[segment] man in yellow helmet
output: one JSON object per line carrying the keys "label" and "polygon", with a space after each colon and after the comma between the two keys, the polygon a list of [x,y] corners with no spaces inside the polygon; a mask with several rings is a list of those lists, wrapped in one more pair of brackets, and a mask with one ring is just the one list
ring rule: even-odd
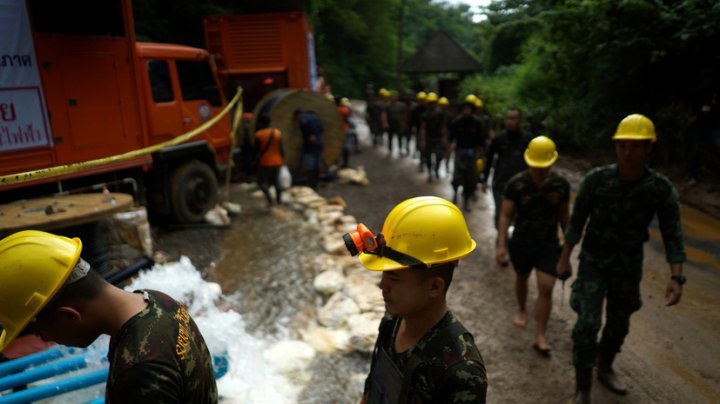
{"label": "man in yellow helmet", "polygon": [[345,243],[353,256],[359,254],[361,263],[370,270],[383,272],[379,285],[386,305],[386,316],[381,323],[362,403],[486,403],[487,380],[484,363],[471,335],[447,308],[446,295],[459,260],[472,252],[477,245],[470,235],[462,213],[455,205],[441,198],[428,196],[412,198],[400,203],[388,214],[381,233],[375,236],[362,224],[358,225],[358,231],[344,235]]}
{"label": "man in yellow helmet", "polygon": [[30,230],[19,232],[0,240],[0,354],[20,333],[35,334],[47,340],[70,346],[87,347],[101,334],[108,334],[111,338],[108,356],[110,367],[106,390],[106,402],[157,402],[216,403],[218,399],[211,357],[200,332],[184,306],[165,294],[155,291],[127,292],[108,283],[81,258],[82,242],[77,238],[72,239],[43,232]]}
{"label": "man in yellow helmet", "polygon": [[424,163],[428,170],[428,182],[432,182],[433,176],[439,180],[439,169],[446,150],[448,135],[447,137],[448,122],[447,115],[438,106],[438,95],[432,92],[427,95],[426,102],[427,108],[422,117],[420,137],[421,155],[421,162]]}
{"label": "man in yellow helmet", "polygon": [[[565,243],[557,268],[558,276],[571,273],[569,258],[574,246],[579,242],[584,229],[585,233],[580,255],[577,280],[573,283],[570,305],[579,314],[572,334],[573,344],[573,359],[576,375],[576,403],[589,403],[593,368],[598,365],[598,380],[616,394],[626,394],[627,390],[619,381],[611,366],[629,331],[630,315],[641,307],[640,282],[642,277],[643,245],[649,238],[648,228],[653,218],[657,216],[671,273],[666,290],[666,305],[671,306],[680,302],[684,280],[682,264],[686,259],[680,220],[677,192],[668,178],[646,166],[646,160],[656,140],[655,128],[651,120],[641,114],[631,114],[621,121],[613,137],[618,163],[592,169],[583,179],[576,197],[572,214],[565,236]],[[606,305],[606,319],[601,339],[597,343],[597,336],[602,324],[603,301]]]}
{"label": "man in yellow helmet", "polygon": [[509,245],[511,262],[516,273],[515,290],[519,310],[512,322],[523,329],[527,322],[526,304],[528,288],[528,279],[532,270],[536,268],[536,275],[538,292],[536,303],[536,331],[533,346],[541,355],[550,356],[551,348],[545,337],[548,322],[552,306],[552,296],[556,275],[556,268],[561,249],[558,239],[558,224],[565,231],[569,217],[570,185],[566,179],[550,171],[558,156],[554,142],[546,136],[539,136],[532,140],[525,151],[524,158],[529,168],[511,178],[507,184],[504,192],[498,228],[499,236],[496,253],[496,260],[501,263],[507,260],[506,242],[508,238],[508,226],[514,222],[514,231]]}
{"label": "man in yellow helmet", "polygon": [[[409,129],[411,137],[414,137],[415,141],[415,148],[412,156],[415,158],[419,157],[420,136],[422,117],[427,108],[426,104],[427,92],[421,91],[417,93],[415,100],[417,102],[410,108],[410,125]],[[419,165],[420,172],[422,172],[424,165],[421,158]]]}

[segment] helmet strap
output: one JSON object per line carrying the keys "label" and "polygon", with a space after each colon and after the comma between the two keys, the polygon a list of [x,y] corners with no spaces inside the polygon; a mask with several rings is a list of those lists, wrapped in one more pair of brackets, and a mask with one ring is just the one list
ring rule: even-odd
{"label": "helmet strap", "polygon": [[384,237],[381,232],[376,238],[378,244],[378,248],[375,251],[367,252],[366,253],[379,255],[378,256],[387,258],[414,269],[425,269],[430,268],[425,263],[411,256],[393,249],[386,245]]}

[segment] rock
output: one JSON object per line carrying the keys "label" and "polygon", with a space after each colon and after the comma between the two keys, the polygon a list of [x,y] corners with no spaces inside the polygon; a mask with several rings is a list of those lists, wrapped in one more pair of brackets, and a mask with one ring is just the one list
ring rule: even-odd
{"label": "rock", "polygon": [[329,254],[320,254],[312,260],[314,267],[320,272],[331,270],[338,272],[342,274],[342,267],[338,263],[334,256]]}
{"label": "rock", "polygon": [[329,327],[338,327],[344,324],[347,318],[351,315],[360,313],[360,309],[353,299],[338,292],[332,295],[325,305],[318,311],[318,320],[320,324]]}
{"label": "rock", "polygon": [[208,223],[218,226],[223,226],[230,225],[231,221],[228,214],[226,210],[219,205],[217,205],[206,213],[204,219]]}
{"label": "rock", "polygon": [[349,233],[352,232],[357,231],[357,225],[355,224],[348,224],[340,223],[335,225],[333,230],[338,232],[341,234]]}
{"label": "rock", "polygon": [[316,350],[309,344],[303,341],[291,340],[287,340],[278,342],[263,352],[263,357],[269,362],[275,365],[282,371],[286,372],[305,368],[312,360],[316,354]]}
{"label": "rock", "polygon": [[170,259],[170,258],[165,252],[161,251],[156,251],[153,255],[153,259],[156,265],[157,264],[163,264],[167,263]]}
{"label": "rock", "polygon": [[348,254],[347,248],[345,244],[342,236],[338,233],[331,233],[324,236],[324,241],[323,245],[326,252],[332,254],[341,255]]}
{"label": "rock", "polygon": [[222,207],[232,216],[239,215],[242,211],[242,207],[240,204],[227,201],[221,204]]}
{"label": "rock", "polygon": [[258,199],[260,199],[264,198],[264,195],[262,191],[261,190],[257,190],[251,193],[251,197]]}
{"label": "rock", "polygon": [[338,183],[347,183],[359,185],[368,185],[369,181],[363,167],[359,167],[356,169],[348,168],[344,168],[337,171]]}
{"label": "rock", "polygon": [[341,196],[337,196],[330,198],[328,201],[328,205],[337,205],[341,206],[343,210],[347,207],[347,203],[346,202]]}
{"label": "rock", "polygon": [[307,195],[316,195],[316,193],[312,188],[305,186],[294,186],[289,189],[289,194],[293,197],[295,197]]}
{"label": "rock", "polygon": [[347,350],[350,337],[350,333],[346,330],[334,330],[323,327],[315,327],[300,331],[304,341],[313,347],[317,352],[328,353],[332,353],[338,350]]}
{"label": "rock", "polygon": [[314,280],[313,285],[316,291],[325,295],[331,295],[343,289],[345,278],[341,272],[334,270],[328,270],[323,272],[316,276]]}
{"label": "rock", "polygon": [[334,223],[335,221],[343,216],[343,212],[341,211],[323,211],[321,208],[318,212],[318,218],[321,222],[330,223]]}
{"label": "rock", "polygon": [[381,291],[377,286],[379,282],[378,274],[371,271],[364,270],[362,271],[356,271],[349,273],[346,278],[343,290],[346,296],[352,299],[357,305],[362,312],[375,311],[384,311],[384,302]]}
{"label": "rock", "polygon": [[334,212],[343,212],[345,208],[340,205],[336,204],[332,204],[328,201],[325,205],[322,206],[318,209],[319,213]]}
{"label": "rock", "polygon": [[384,313],[380,312],[368,312],[350,316],[347,320],[347,323],[350,331],[349,348],[355,350],[368,353],[372,352],[378,335],[378,328]]}
{"label": "rock", "polygon": [[351,224],[356,225],[357,223],[357,221],[355,217],[351,215],[344,215],[339,219],[341,223],[346,224]]}

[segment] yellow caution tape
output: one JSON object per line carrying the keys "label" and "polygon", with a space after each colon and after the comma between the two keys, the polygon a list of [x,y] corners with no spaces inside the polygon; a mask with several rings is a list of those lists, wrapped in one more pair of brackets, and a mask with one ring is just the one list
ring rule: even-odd
{"label": "yellow caution tape", "polygon": [[165,142],[157,144],[140,149],[116,155],[98,159],[58,166],[2,176],[0,176],[0,187],[37,180],[83,170],[133,158],[144,155],[153,153],[163,148],[176,145],[184,142],[200,134],[212,126],[225,116],[235,104],[238,104],[232,124],[231,133],[232,144],[234,145],[236,124],[239,124],[242,113],[242,101],[241,103],[242,88],[238,87],[236,94],[223,111],[200,126],[186,133]]}

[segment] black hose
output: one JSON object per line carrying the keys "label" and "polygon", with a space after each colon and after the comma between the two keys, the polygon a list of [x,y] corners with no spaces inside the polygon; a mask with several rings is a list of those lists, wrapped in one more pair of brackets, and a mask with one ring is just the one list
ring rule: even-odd
{"label": "black hose", "polygon": [[129,278],[137,273],[141,270],[151,268],[154,264],[154,260],[148,256],[144,256],[137,261],[120,272],[117,273],[106,278],[107,281],[115,285],[116,285]]}

